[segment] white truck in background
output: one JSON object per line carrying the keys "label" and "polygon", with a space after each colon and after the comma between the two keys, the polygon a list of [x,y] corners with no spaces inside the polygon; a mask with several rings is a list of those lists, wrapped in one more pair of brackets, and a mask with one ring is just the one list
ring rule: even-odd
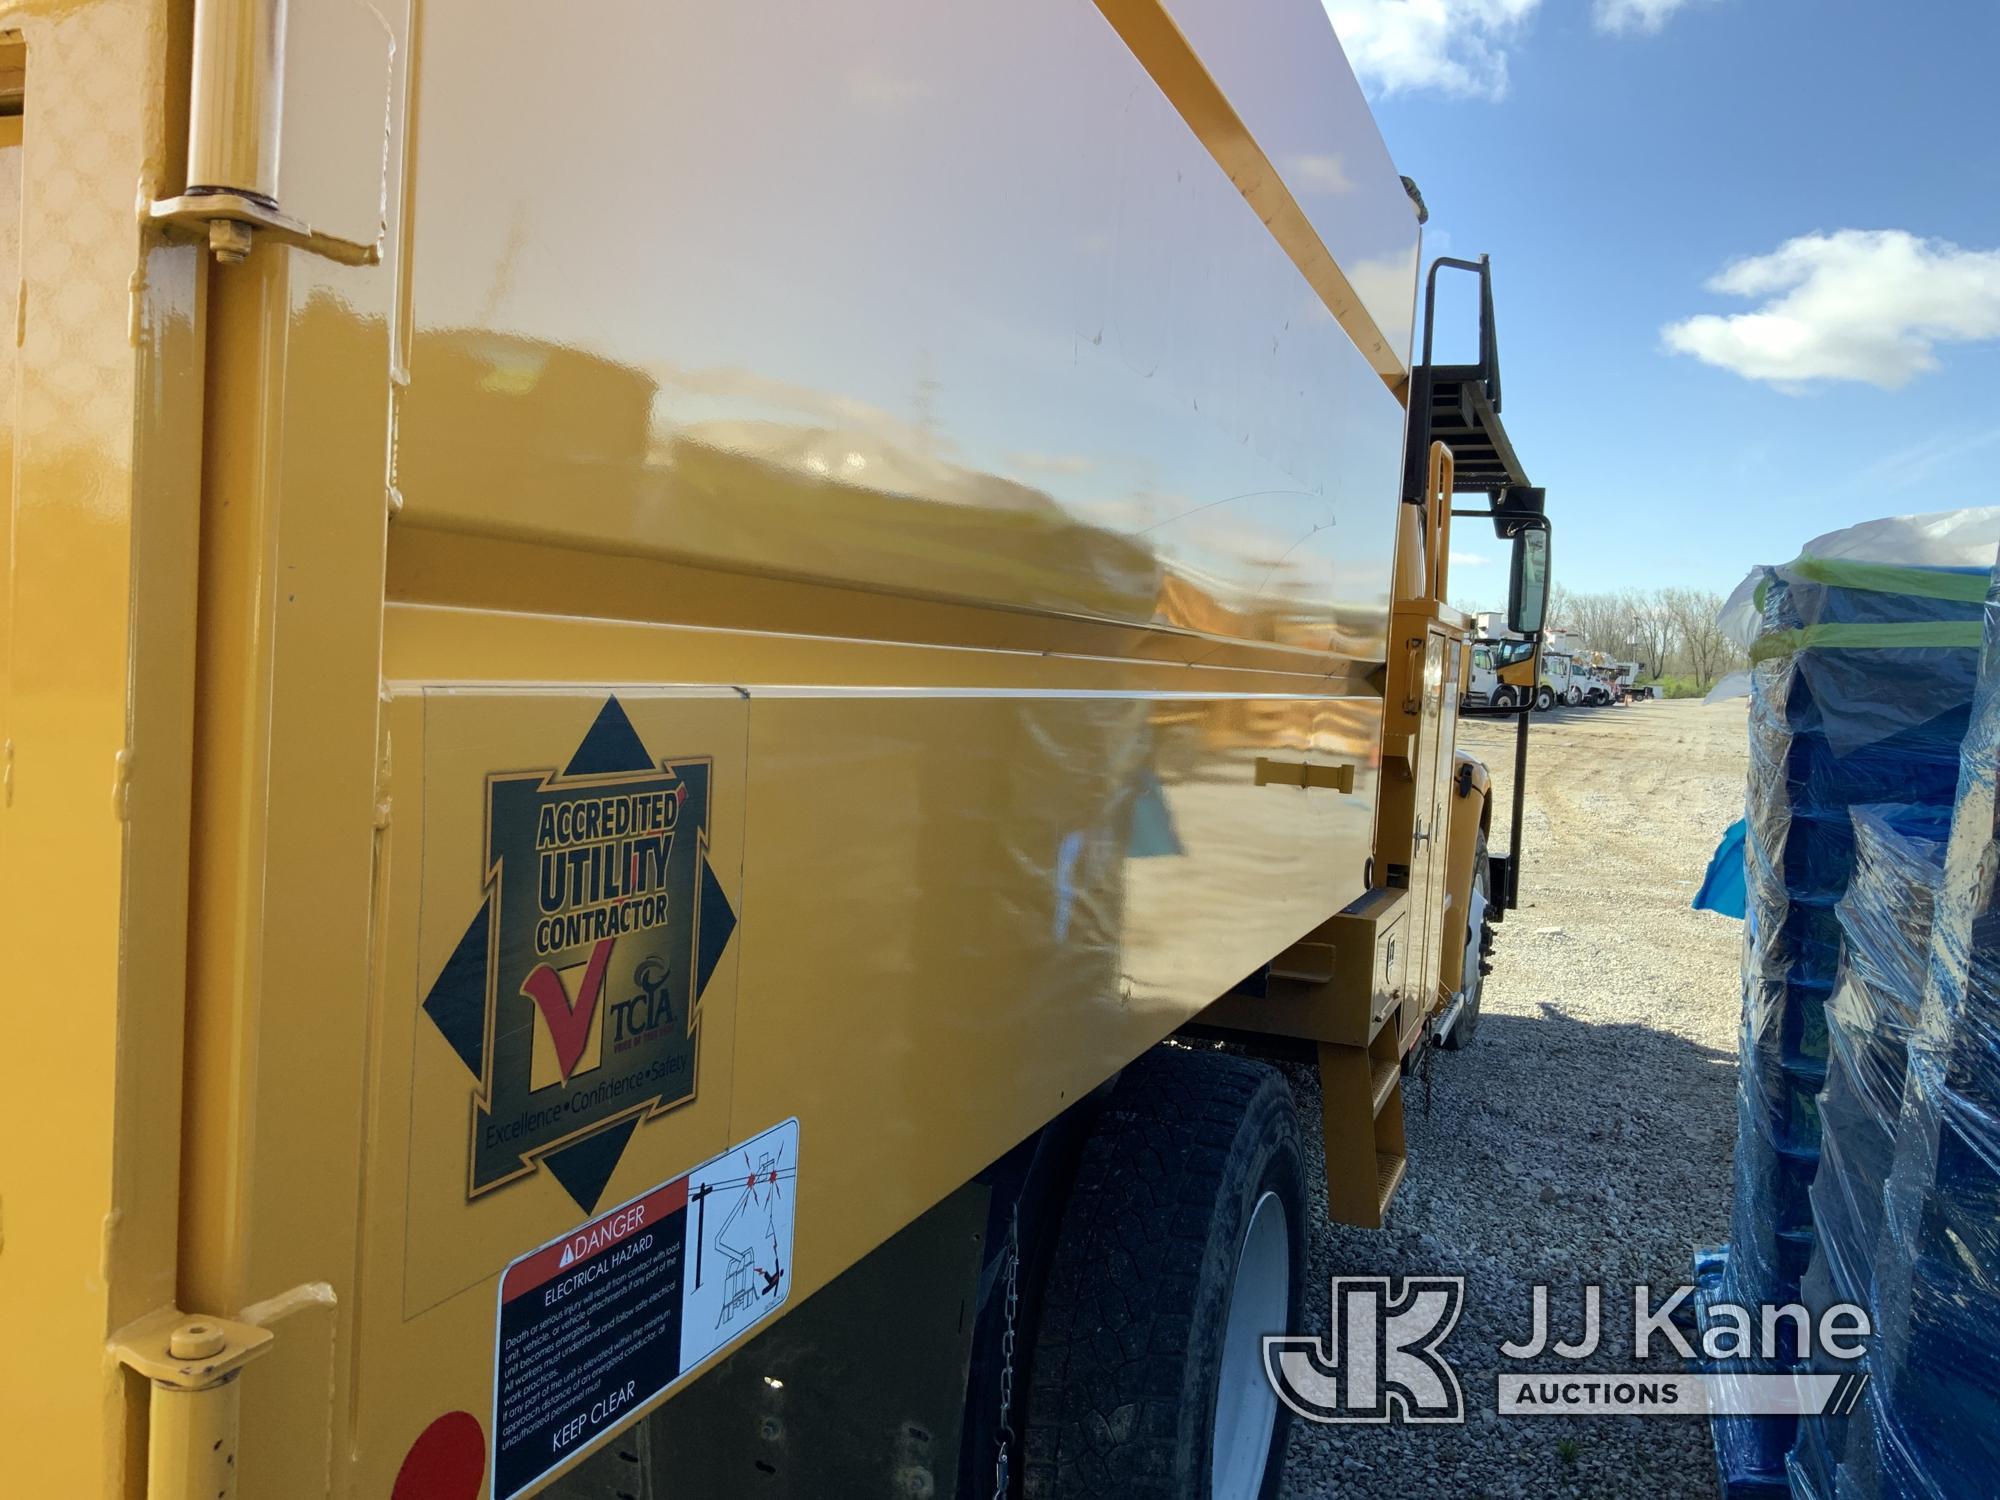
{"label": "white truck in background", "polygon": [[1651,701],[1662,697],[1662,690],[1657,683],[1642,686],[1638,680],[1647,674],[1647,664],[1633,661],[1616,663],[1616,684],[1621,696],[1621,701],[1626,704],[1641,701]]}

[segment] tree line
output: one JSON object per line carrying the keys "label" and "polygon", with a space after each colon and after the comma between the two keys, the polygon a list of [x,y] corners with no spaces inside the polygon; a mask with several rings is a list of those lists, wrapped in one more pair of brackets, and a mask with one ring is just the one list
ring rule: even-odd
{"label": "tree line", "polygon": [[1693,694],[1705,693],[1722,677],[1745,666],[1743,652],[1716,624],[1724,599],[1714,591],[1680,587],[1600,593],[1574,592],[1558,584],[1552,586],[1545,620],[1551,628],[1564,630],[1581,649],[1601,652],[1617,660],[1642,663],[1641,681],[1666,680],[1671,686]]}
{"label": "tree line", "polygon": [[1745,665],[1742,651],[1716,624],[1725,599],[1715,591],[1681,587],[1604,593],[1574,593],[1558,584],[1551,589],[1549,622],[1567,631],[1587,649],[1603,652],[1619,660],[1639,660],[1647,679],[1685,679],[1693,692],[1706,693],[1719,678]]}

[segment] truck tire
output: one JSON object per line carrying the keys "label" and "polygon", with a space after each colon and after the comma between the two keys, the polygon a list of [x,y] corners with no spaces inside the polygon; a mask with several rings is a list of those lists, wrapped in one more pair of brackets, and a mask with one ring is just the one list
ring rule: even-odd
{"label": "truck tire", "polygon": [[[1488,945],[1487,923],[1482,916],[1477,933],[1468,929],[1465,939],[1466,946],[1465,1001],[1457,1020],[1441,1044],[1445,1050],[1461,1050],[1471,1044],[1477,1029],[1485,975],[1481,967]],[[1491,895],[1487,835],[1483,828],[1478,832],[1474,848],[1473,888],[1490,901]]]}
{"label": "truck tire", "polygon": [[1261,1338],[1295,1328],[1300,1317],[1306,1204],[1299,1130],[1288,1090],[1274,1069],[1238,1057],[1166,1045],[1127,1067],[1084,1144],[1061,1220],[1028,1361],[1022,1479],[1024,1500],[1116,1496],[1123,1500],[1268,1500],[1279,1483],[1289,1416],[1265,1380]]}
{"label": "truck tire", "polygon": [[1537,711],[1546,712],[1552,709],[1556,701],[1555,694],[1549,686],[1541,686],[1536,691],[1534,706]]}

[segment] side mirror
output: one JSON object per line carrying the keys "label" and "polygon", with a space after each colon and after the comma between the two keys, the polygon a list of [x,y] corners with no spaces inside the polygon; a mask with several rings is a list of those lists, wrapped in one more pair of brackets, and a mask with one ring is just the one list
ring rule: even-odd
{"label": "side mirror", "polygon": [[1537,637],[1542,633],[1549,589],[1549,532],[1544,526],[1519,529],[1513,539],[1508,614],[1509,629],[1520,636]]}

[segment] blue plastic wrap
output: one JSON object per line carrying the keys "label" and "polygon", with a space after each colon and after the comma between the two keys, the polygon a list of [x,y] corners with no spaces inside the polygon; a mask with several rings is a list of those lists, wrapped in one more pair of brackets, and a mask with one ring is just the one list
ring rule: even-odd
{"label": "blue plastic wrap", "polygon": [[1936,895],[1923,1001],[1908,1046],[1907,1072],[1874,1269],[1874,1380],[1865,1432],[1850,1437],[1838,1493],[1853,1500],[1930,1500],[1992,1494],[2000,1487],[2000,890],[2000,833],[1996,833],[1996,773],[2000,773],[2000,574],[1987,603],[1978,700],[1965,744],[1954,818]]}
{"label": "blue plastic wrap", "polygon": [[[1952,804],[1979,663],[1978,638],[1986,570],[1807,558],[1767,571],[1755,593],[1762,627],[1751,646],[1750,761],[1746,805],[1746,916],[1734,1211],[1725,1270],[1706,1296],[1749,1306],[1797,1300],[1815,1249],[1813,1183],[1822,1161],[1822,1095],[1829,1087],[1829,1009],[1842,978],[1843,908],[1857,861],[1856,805],[1896,803],[1899,818],[1939,829]],[[1745,1495],[1783,1486],[1797,1423],[1787,1417],[1718,1421],[1716,1436],[1726,1491]],[[1791,1368],[1799,1353],[1784,1346],[1775,1363],[1725,1364],[1720,1373]],[[1850,1103],[1844,1080],[1833,1094],[1837,1109]],[[1852,1136],[1840,1146],[1864,1149]]]}
{"label": "blue plastic wrap", "polygon": [[1839,571],[1797,565],[1769,571],[1763,597],[1765,629],[1753,650],[1746,860],[1748,921],[1744,955],[1736,1202],[1726,1283],[1732,1300],[1751,1304],[1795,1297],[1813,1245],[1809,1189],[1821,1149],[1818,1097],[1825,1086],[1829,1045],[1826,1011],[1839,974],[1842,932],[1839,908],[1856,863],[1855,805],[1893,802],[1947,816],[1958,782],[1958,760],[1975,684],[1982,576],[1965,570],[1872,568],[1860,575],[1869,585],[1898,584],[1904,591],[1849,586]]}
{"label": "blue plastic wrap", "polygon": [[[1809,1192],[1815,1244],[1799,1299],[1816,1312],[1839,1302],[1872,1305],[1874,1264],[1883,1224],[1883,1193],[1894,1156],[1910,1039],[1916,1030],[1923,995],[1932,921],[1932,902],[1951,822],[1943,808],[1901,805],[1863,805],[1852,810],[1855,844],[1853,875],[1837,909],[1843,938],[1839,973],[1826,1011],[1829,1051],[1825,1089],[1820,1098],[1821,1160]],[[1802,1420],[1789,1463],[1791,1490],[1796,1500],[1834,1500],[1854,1420],[1840,1415]],[[1852,1366],[1819,1356],[1809,1366],[1838,1374]]]}
{"label": "blue plastic wrap", "polygon": [[1711,859],[1703,880],[1691,904],[1695,910],[1709,910],[1740,920],[1746,919],[1745,822],[1739,818],[1725,830]]}

